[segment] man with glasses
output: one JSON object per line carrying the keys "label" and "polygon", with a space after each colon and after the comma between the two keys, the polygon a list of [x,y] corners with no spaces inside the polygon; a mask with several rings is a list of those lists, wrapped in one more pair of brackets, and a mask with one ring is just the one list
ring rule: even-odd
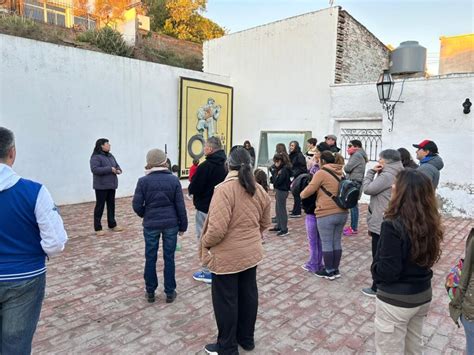
{"label": "man with glasses", "polygon": [[[223,182],[227,174],[225,166],[226,159],[226,155],[223,150],[221,142],[218,137],[210,137],[206,142],[204,149],[204,153],[206,157],[205,161],[199,165],[188,188],[188,193],[193,196],[193,203],[196,209],[195,224],[196,222],[196,233],[198,240],[201,236],[203,225],[206,218],[214,191],[215,186]],[[212,275],[206,268],[192,274],[195,280],[208,283],[212,283]]]}
{"label": "man with glasses", "polygon": [[417,148],[416,156],[420,163],[418,170],[422,172],[431,179],[434,187],[436,189],[438,185],[440,176],[440,170],[442,170],[444,166],[443,160],[438,154],[438,148],[434,141],[428,140],[424,140],[418,144],[413,144],[413,147]]}

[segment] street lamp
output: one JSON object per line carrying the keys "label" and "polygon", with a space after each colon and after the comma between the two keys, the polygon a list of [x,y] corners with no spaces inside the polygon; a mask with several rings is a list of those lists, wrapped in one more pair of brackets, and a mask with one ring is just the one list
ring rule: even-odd
{"label": "street lamp", "polygon": [[[395,105],[400,102],[403,103],[403,101],[395,100],[397,101],[390,100],[392,95],[393,90],[395,83],[392,78],[388,70],[384,70],[380,76],[378,80],[376,85],[380,103],[382,103],[383,108],[387,113],[388,119],[391,123],[391,127],[389,128],[389,132],[393,131]],[[403,91],[403,84],[402,89],[399,98],[400,98]]]}

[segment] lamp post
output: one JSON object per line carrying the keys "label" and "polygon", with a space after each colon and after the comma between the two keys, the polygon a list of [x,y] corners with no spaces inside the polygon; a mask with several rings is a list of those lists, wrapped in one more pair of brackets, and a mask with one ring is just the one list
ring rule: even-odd
{"label": "lamp post", "polygon": [[[382,104],[383,108],[387,113],[388,119],[392,126],[389,128],[389,132],[393,132],[394,116],[394,112],[396,103],[403,102],[398,100],[394,101],[390,100],[392,95],[393,90],[395,83],[392,78],[388,70],[384,70],[380,76],[376,84],[379,100]],[[403,84],[402,89],[399,98],[400,98],[403,91]]]}

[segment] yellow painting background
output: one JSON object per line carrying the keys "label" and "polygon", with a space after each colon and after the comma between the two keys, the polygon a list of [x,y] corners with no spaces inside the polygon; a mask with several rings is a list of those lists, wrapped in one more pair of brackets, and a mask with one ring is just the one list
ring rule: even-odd
{"label": "yellow painting background", "polygon": [[[207,104],[209,98],[215,99],[215,105],[221,105],[220,115],[217,120],[217,132],[216,136],[221,139],[225,152],[228,153],[232,145],[232,110],[233,88],[218,84],[193,80],[194,79],[181,78],[180,98],[180,136],[179,140],[180,152],[180,158],[179,162],[180,170],[180,177],[187,177],[189,174],[189,169],[192,165],[193,159],[188,151],[188,143],[191,138],[199,133],[197,129],[198,119],[198,112],[201,107]],[[202,144],[197,140],[192,146],[195,153],[201,150]],[[204,140],[208,140],[207,131],[206,129],[203,135]],[[201,156],[200,163],[204,160],[205,156]]]}

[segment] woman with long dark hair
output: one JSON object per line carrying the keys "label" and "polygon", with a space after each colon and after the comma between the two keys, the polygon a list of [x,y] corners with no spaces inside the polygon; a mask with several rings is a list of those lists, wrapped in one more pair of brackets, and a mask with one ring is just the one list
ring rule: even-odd
{"label": "woman with long dark hair", "polygon": [[[296,141],[291,141],[289,145],[289,152],[290,152],[289,156],[292,166],[292,176],[295,180],[298,176],[307,172],[306,160],[301,150],[299,143]],[[297,218],[301,217],[301,199],[299,194],[293,194],[294,202],[293,207],[289,218]]]}
{"label": "woman with long dark hair", "polygon": [[101,236],[106,235],[102,229],[101,221],[105,205],[107,205],[107,216],[108,228],[114,231],[122,231],[123,229],[117,225],[115,218],[115,193],[118,186],[118,180],[117,175],[121,174],[122,170],[115,158],[110,152],[111,146],[108,139],[104,138],[100,138],[96,142],[90,161],[90,168],[93,175],[93,187],[96,197],[96,203],[94,211],[94,229],[97,236]]}
{"label": "woman with long dark hair", "polygon": [[291,166],[287,155],[280,153],[276,153],[273,158],[273,164],[270,169],[271,176],[270,180],[273,185],[275,193],[275,208],[276,216],[275,221],[276,225],[269,230],[272,232],[277,232],[277,236],[286,236],[289,234],[287,225],[288,221],[288,215],[286,207],[287,199],[289,194],[291,182]]}
{"label": "woman with long dark hair", "polygon": [[410,153],[407,149],[402,147],[397,149],[400,154],[401,158],[401,161],[404,168],[411,168],[415,169],[419,167],[416,163],[412,158]]}
{"label": "woman with long dark hair", "polygon": [[432,297],[431,280],[433,273],[431,269],[441,255],[441,243],[443,239],[443,230],[434,189],[430,179],[420,172],[412,169],[401,170],[396,179],[390,202],[383,221],[377,251],[371,268],[373,279],[377,286],[375,326],[375,337],[376,351],[381,354],[396,353],[422,354],[422,337],[423,319],[427,315]]}
{"label": "woman with long dark hair", "polygon": [[215,188],[208,215],[204,225],[201,240],[201,261],[212,273],[212,300],[218,331],[217,342],[205,346],[206,353],[231,354],[238,354],[238,345],[247,350],[251,350],[255,347],[254,338],[254,332],[258,306],[258,292],[256,278],[257,265],[263,260],[262,232],[270,226],[270,198],[263,188],[255,182],[249,153],[242,147],[231,149],[227,163],[229,169],[229,173],[224,181]]}
{"label": "woman with long dark hair", "polygon": [[249,152],[251,159],[251,163],[252,167],[255,167],[256,159],[255,149],[252,146],[249,140],[246,140],[244,143],[243,147]]}

